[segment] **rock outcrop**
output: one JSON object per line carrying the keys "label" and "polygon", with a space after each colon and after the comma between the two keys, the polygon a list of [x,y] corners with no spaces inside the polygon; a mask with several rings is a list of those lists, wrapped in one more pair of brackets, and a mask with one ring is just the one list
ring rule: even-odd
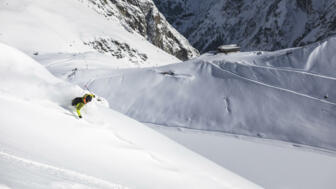
{"label": "rock outcrop", "polygon": [[117,18],[129,32],[136,32],[143,36],[154,45],[171,54],[182,60],[185,60],[193,58],[199,55],[199,52],[189,44],[188,40],[184,37],[171,26],[165,18],[159,11],[155,5],[152,0],[87,0],[93,7],[98,13],[102,14],[108,18],[113,17]]}
{"label": "rock outcrop", "polygon": [[265,0],[255,0],[252,4],[250,0],[236,0],[238,1],[226,0],[221,1],[215,0],[154,0],[160,10],[166,17],[169,22],[189,40],[189,42],[201,52],[217,49],[218,45],[235,43],[240,45],[243,50],[276,50],[291,47],[295,47],[304,45],[324,39],[336,34],[336,2],[333,0],[278,0],[271,1]]}

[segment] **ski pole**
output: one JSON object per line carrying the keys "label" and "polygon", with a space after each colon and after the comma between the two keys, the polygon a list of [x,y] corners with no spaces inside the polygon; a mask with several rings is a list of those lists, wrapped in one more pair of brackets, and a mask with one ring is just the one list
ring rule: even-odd
{"label": "ski pole", "polygon": [[[89,88],[88,89],[87,83],[84,87],[92,94],[93,94]],[[97,97],[97,101],[103,101],[98,97]]]}

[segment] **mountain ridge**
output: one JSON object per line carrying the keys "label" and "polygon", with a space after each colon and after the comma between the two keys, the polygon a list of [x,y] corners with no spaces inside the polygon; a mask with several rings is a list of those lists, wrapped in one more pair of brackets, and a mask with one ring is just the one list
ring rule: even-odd
{"label": "mountain ridge", "polygon": [[191,46],[187,40],[180,34],[167,22],[165,18],[159,11],[152,0],[133,1],[111,0],[86,0],[90,3],[94,5],[94,9],[100,14],[104,15],[106,18],[115,17],[119,19],[122,24],[128,31],[132,32],[136,32],[143,36],[150,42],[156,46],[182,60],[187,60],[198,56],[199,52]]}
{"label": "mountain ridge", "polygon": [[184,35],[190,42],[195,47],[202,53],[207,51],[216,49],[219,45],[235,43],[241,46],[243,50],[277,50],[286,48],[302,46],[322,40],[332,36],[336,35],[336,11],[335,13],[336,3],[332,0],[325,0],[321,1],[313,0],[298,0],[294,1],[280,0],[273,1],[261,0],[254,1],[252,5],[249,0],[231,1],[227,0],[223,1],[209,0],[210,1],[190,0],[154,0],[161,12],[166,16],[168,21]]}

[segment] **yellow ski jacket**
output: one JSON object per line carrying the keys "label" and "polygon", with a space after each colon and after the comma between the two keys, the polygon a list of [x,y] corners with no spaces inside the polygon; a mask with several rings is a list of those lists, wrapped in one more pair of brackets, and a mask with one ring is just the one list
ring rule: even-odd
{"label": "yellow ski jacket", "polygon": [[89,96],[92,98],[90,99],[95,98],[95,95],[91,94],[85,94],[82,98],[82,102],[78,103],[77,105],[76,103],[76,110],[79,117],[80,118],[82,117],[80,111],[84,106],[86,104],[92,100],[87,100],[91,98],[86,98]]}

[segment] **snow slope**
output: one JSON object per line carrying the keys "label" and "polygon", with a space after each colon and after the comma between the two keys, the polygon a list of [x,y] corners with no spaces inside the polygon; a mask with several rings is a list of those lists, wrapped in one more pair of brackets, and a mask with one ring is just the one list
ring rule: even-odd
{"label": "snow slope", "polygon": [[[184,63],[156,68],[123,70],[117,71],[106,69],[96,74],[97,70],[86,69],[78,71],[76,76],[70,80],[82,86],[88,85],[91,90],[104,97],[109,101],[111,108],[124,113],[140,121],[162,125],[223,132],[234,134],[286,141],[301,145],[305,145],[336,151],[336,143],[334,139],[336,132],[336,91],[332,89],[336,88],[335,60],[336,38],[331,38],[323,42],[300,48],[283,50],[274,52],[251,52],[233,53],[228,55],[208,53],[196,59]],[[53,73],[59,76],[63,74],[65,70],[59,72],[63,66],[55,64],[47,66]]]}
{"label": "snow slope", "polygon": [[96,54],[97,59],[105,60],[108,59],[108,63],[117,67],[132,67],[162,65],[179,62],[179,59],[163,51],[150,43],[142,36],[135,32],[128,32],[116,16],[108,18],[96,12],[93,7],[90,7],[90,3],[76,0],[60,0],[56,1],[50,0],[4,0],[0,2],[0,42],[16,47],[31,56],[39,56],[45,54],[63,55],[66,56],[70,55],[77,56],[89,53]]}
{"label": "snow slope", "polygon": [[156,130],[192,150],[206,157],[222,166],[243,176],[265,188],[278,189],[315,189],[319,188],[328,189],[334,189],[336,185],[335,174],[336,176],[336,153],[323,153],[302,148],[294,147],[290,144],[282,142],[256,139],[251,137],[238,137],[216,132],[202,131],[197,131],[188,129],[174,128],[155,125],[150,126]]}
{"label": "snow slope", "polygon": [[86,106],[83,111],[84,119],[78,121],[68,104],[73,97],[81,95],[85,92],[78,87],[60,80],[51,75],[45,68],[27,56],[13,48],[0,44],[0,115],[0,188],[26,188],[30,189],[45,188],[74,188],[78,189],[97,188],[249,188],[261,188],[226,170],[181,146],[140,123],[110,109],[105,101],[100,102],[94,101]]}

